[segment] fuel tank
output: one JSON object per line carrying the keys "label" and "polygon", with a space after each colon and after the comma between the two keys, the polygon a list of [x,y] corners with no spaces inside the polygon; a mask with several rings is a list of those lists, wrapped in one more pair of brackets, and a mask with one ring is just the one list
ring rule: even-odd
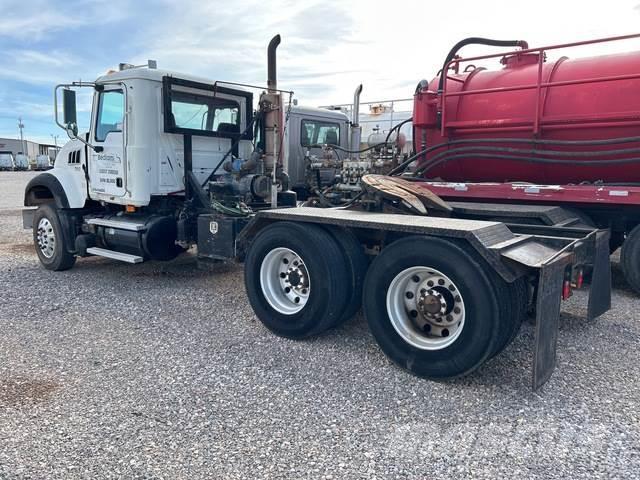
{"label": "fuel tank", "polygon": [[438,89],[439,77],[418,87],[414,99],[414,123],[417,152],[428,147],[428,151],[418,164],[425,178],[452,181],[495,182],[520,181],[549,184],[563,184],[587,182],[622,183],[640,183],[640,51],[595,57],[570,59],[564,56],[548,62],[544,52],[528,52],[508,54],[501,59],[502,67],[494,70],[467,66],[467,71],[449,72],[445,84],[446,98]]}

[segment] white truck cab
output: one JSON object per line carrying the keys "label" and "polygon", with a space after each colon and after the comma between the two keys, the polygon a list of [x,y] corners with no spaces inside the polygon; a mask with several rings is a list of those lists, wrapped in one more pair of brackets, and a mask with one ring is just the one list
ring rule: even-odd
{"label": "white truck cab", "polygon": [[[129,68],[99,77],[93,85],[94,91],[90,131],[65,145],[56,157],[55,168],[48,173],[57,179],[66,191],[74,190],[78,193],[69,199],[71,208],[83,208],[87,200],[140,207],[149,205],[153,197],[184,192],[184,166],[182,132],[193,131],[193,171],[197,178],[204,181],[211,173],[214,167],[252,119],[252,93],[219,86],[213,92],[213,82],[155,69]],[[252,150],[251,135],[247,135],[238,144],[238,154],[248,156]],[[67,96],[73,90],[63,90]]]}
{"label": "white truck cab", "polygon": [[[24,206],[39,208],[24,211],[24,226],[34,228],[34,239],[40,259],[45,267],[58,270],[71,267],[76,256],[99,255],[135,263],[148,259],[171,259],[185,247],[199,242],[198,217],[204,213],[233,212],[241,216],[251,209],[284,204],[295,205],[296,197],[286,170],[293,170],[297,187],[304,183],[304,165],[309,159],[300,133],[315,135],[314,143],[335,143],[346,148],[348,144],[348,118],[340,112],[318,109],[306,109],[285,104],[283,92],[275,88],[275,79],[260,95],[256,105],[251,91],[234,83],[209,80],[158,69],[152,60],[147,67],[136,67],[125,64],[91,82],[80,82],[57,86],[55,90],[56,123],[72,137],[59,151],[52,169],[33,178],[26,188]],[[76,93],[77,88],[92,88],[93,94],[89,131],[81,134],[77,132]],[[62,93],[63,119],[58,116],[58,95]]]}

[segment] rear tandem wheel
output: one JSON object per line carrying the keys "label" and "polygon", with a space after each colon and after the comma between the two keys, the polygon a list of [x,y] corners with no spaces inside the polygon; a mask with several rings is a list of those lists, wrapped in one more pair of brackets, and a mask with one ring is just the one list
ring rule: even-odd
{"label": "rear tandem wheel", "polygon": [[266,227],[256,236],[249,249],[245,261],[245,284],[250,303],[259,320],[274,333],[280,336],[296,339],[312,336],[332,327],[342,319],[350,297],[352,279],[343,252],[329,232],[315,225],[281,221]]}
{"label": "rear tandem wheel", "polygon": [[424,236],[414,236],[399,240],[386,247],[370,266],[365,282],[363,309],[373,335],[384,352],[397,364],[420,376],[435,379],[451,378],[469,374],[507,345],[519,325],[517,302],[525,301],[516,291],[505,300],[502,288],[514,288],[492,273],[488,274],[483,267],[483,262],[469,251],[450,241]]}

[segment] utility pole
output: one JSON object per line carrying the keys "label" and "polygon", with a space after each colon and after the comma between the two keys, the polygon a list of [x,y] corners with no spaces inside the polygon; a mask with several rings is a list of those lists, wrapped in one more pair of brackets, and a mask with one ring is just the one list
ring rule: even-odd
{"label": "utility pole", "polygon": [[54,150],[54,162],[56,157],[57,158],[58,151],[57,142],[59,135],[50,134],[51,136],[54,140],[55,149]]}
{"label": "utility pole", "polygon": [[18,127],[20,131],[20,137],[22,152],[23,154],[28,156],[27,153],[25,146],[23,135],[24,124],[22,123],[22,119],[20,116],[18,119]]}
{"label": "utility pole", "polygon": [[54,140],[56,155],[57,153],[58,148],[57,145],[57,140],[59,136],[59,135],[50,134],[51,136]]}

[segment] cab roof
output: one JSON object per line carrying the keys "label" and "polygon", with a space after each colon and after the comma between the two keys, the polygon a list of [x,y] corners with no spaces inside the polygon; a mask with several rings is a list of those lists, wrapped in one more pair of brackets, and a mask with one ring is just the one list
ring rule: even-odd
{"label": "cab roof", "polygon": [[163,77],[168,76],[178,78],[195,82],[204,83],[212,85],[216,82],[210,79],[172,71],[168,70],[145,68],[147,67],[141,67],[139,68],[130,68],[105,74],[97,78],[95,83],[100,84],[136,79],[148,80],[162,82]]}
{"label": "cab roof", "polygon": [[292,106],[291,111],[292,114],[296,114],[310,116],[320,116],[326,119],[332,119],[340,121],[349,121],[349,117],[343,112],[339,110],[333,110],[324,108],[320,108],[303,106]]}

